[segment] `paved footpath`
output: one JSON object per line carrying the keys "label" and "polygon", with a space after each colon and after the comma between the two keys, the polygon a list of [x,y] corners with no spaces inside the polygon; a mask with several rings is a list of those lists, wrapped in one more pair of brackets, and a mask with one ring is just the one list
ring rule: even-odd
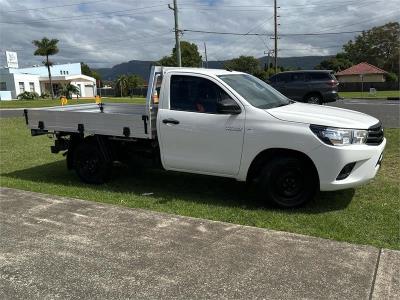
{"label": "paved footpath", "polygon": [[0,299],[300,299],[400,299],[400,252],[263,229],[177,216],[92,202],[0,188]]}

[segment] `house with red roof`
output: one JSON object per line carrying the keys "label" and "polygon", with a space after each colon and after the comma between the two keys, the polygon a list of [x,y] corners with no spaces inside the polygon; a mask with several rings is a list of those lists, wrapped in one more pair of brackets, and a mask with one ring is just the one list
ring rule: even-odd
{"label": "house with red roof", "polygon": [[365,62],[363,62],[342,71],[336,73],[335,76],[337,77],[338,81],[343,83],[346,82],[385,82],[387,72],[375,66]]}

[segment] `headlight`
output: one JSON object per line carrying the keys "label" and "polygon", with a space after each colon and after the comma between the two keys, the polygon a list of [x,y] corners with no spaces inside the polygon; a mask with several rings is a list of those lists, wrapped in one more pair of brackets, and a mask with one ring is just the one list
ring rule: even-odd
{"label": "headlight", "polygon": [[342,146],[354,144],[365,144],[367,138],[368,132],[367,130],[349,129],[336,128],[332,127],[328,127],[317,125],[310,125],[310,129],[312,130],[314,134],[318,136],[321,140],[330,145],[338,146]]}

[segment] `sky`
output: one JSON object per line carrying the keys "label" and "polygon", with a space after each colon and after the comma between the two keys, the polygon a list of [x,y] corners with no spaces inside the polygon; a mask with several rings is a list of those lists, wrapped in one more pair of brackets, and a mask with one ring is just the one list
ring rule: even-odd
{"label": "sky", "polygon": [[[170,53],[175,41],[173,29],[174,25],[173,11],[167,7],[173,0],[71,0],[0,0],[0,67],[5,65],[5,50],[17,51],[20,67],[30,66],[42,63],[43,58],[32,56],[35,48],[32,44],[32,40],[44,37],[59,39],[60,52],[51,58],[55,63],[84,62],[95,68],[108,67],[131,60],[157,60]],[[278,55],[283,57],[321,55],[333,55],[340,51],[343,44],[354,37],[358,33],[349,33],[311,36],[297,35],[291,36],[286,34],[359,31],[400,19],[399,0],[338,0],[334,1],[312,0],[278,0],[279,27]],[[266,34],[262,36],[243,36],[197,33],[184,31],[181,39],[198,44],[200,53],[204,56],[204,41],[207,46],[208,60],[222,60],[229,59],[242,55],[264,56],[269,49],[273,49],[273,40],[271,36],[274,30],[273,7],[273,0],[177,0],[179,11],[179,28],[185,30],[192,30]]]}

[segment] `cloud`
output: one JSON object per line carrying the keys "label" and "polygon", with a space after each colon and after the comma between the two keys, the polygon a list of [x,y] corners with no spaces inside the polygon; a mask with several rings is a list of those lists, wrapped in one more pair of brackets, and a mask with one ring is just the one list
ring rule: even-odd
{"label": "cloud", "polygon": [[[59,38],[60,53],[51,58],[56,63],[76,62],[83,61],[94,67],[106,67],[128,60],[156,60],[170,53],[174,43],[174,24],[173,13],[167,6],[172,0],[125,1],[121,0],[112,1],[74,0],[76,2],[35,0],[18,1],[12,0],[0,0],[0,51],[17,50],[21,67],[41,63],[42,58],[33,56],[34,48],[30,41],[44,37]],[[341,0],[329,2],[318,0],[278,0],[280,20],[279,33],[301,33],[363,30],[399,19],[397,0],[369,0],[361,1]],[[273,33],[273,1],[255,0],[178,0],[180,11],[180,28],[185,29],[195,29],[209,31]],[[273,41],[270,37],[215,35],[185,32],[182,39],[196,43],[203,52],[203,42],[207,42],[208,60],[227,59],[241,55],[263,56],[267,48],[273,48]],[[348,39],[354,38],[354,34],[325,36],[283,36],[278,40],[280,56],[324,55],[335,54]],[[0,65],[4,65],[4,54],[1,53]],[[77,5],[73,3],[86,3]]]}

